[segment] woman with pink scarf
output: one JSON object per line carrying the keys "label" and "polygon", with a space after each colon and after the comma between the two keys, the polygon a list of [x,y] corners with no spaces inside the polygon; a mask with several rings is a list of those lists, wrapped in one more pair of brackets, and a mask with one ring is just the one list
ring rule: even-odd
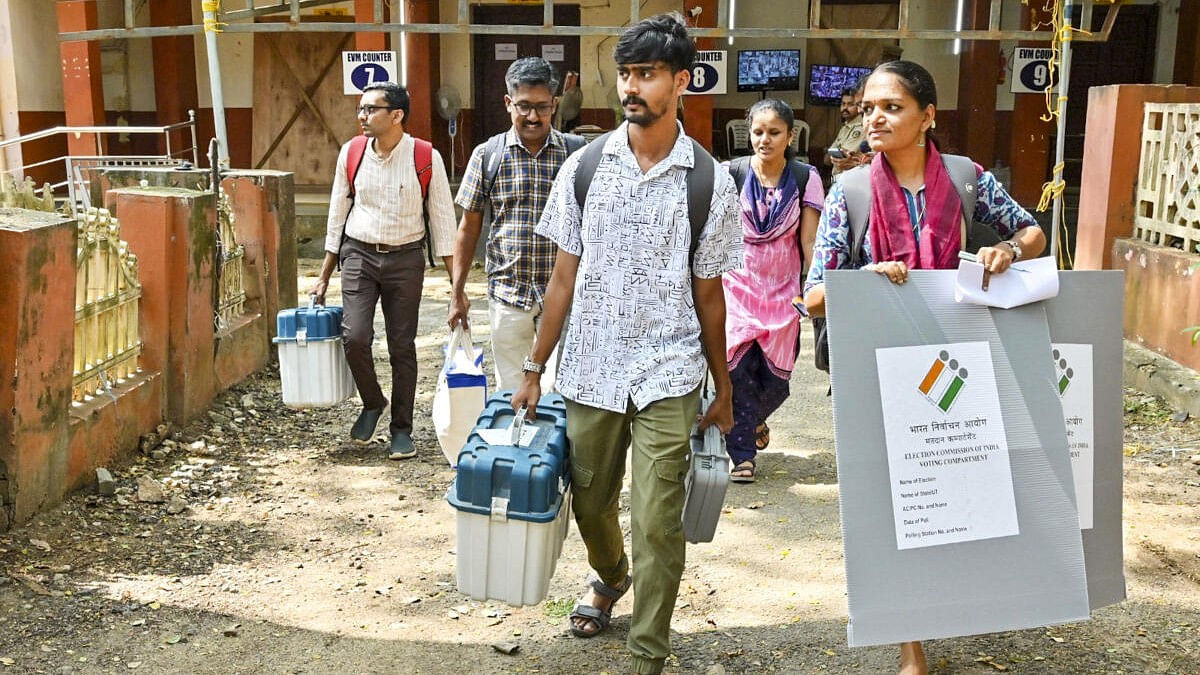
{"label": "woman with pink scarf", "polygon": [[796,362],[800,318],[791,301],[798,295],[812,249],[824,195],[818,171],[792,159],[793,111],[784,101],[766,98],[754,104],[747,113],[753,156],[733,161],[734,176],[744,175],[739,201],[745,248],[745,267],[722,275],[727,308],[726,329],[727,357],[733,389],[734,426],[726,438],[728,452],[734,464],[730,479],[735,482],[754,482],[756,454],[770,442],[766,419],[789,397],[789,378]]}
{"label": "woman with pink scarf", "polygon": [[[813,316],[825,316],[824,274],[826,269],[871,268],[898,284],[906,282],[909,269],[955,269],[959,252],[964,246],[962,205],[931,132],[935,124],[937,96],[934,81],[927,70],[914,62],[894,61],[877,66],[866,82],[862,104],[865,136],[875,156],[870,165],[846,173],[869,171],[871,200],[867,228],[858,260],[850,260],[849,230],[845,192],[842,183],[835,184],[828,195],[816,239],[814,257],[805,286],[804,304]],[[1039,256],[1045,245],[1045,237],[1032,216],[1007,194],[994,176],[977,165],[977,198],[973,221],[991,227],[1002,239],[997,245],[978,248],[978,261],[993,274],[1003,273],[1015,260]],[[901,643],[900,674],[922,675],[928,671],[920,642]]]}

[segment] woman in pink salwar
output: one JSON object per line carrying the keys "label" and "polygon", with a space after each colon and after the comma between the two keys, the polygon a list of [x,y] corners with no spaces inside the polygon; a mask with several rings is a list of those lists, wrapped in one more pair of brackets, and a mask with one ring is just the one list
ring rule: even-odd
{"label": "woman in pink salwar", "polygon": [[769,444],[769,430],[765,420],[788,398],[790,377],[797,357],[801,318],[792,304],[806,275],[824,196],[821,180],[815,168],[792,159],[793,111],[785,102],[775,99],[765,99],[754,104],[747,113],[753,156],[732,161],[729,168],[739,183],[741,216],[745,247],[745,267],[722,275],[727,309],[726,327],[727,359],[733,385],[734,426],[726,438],[728,451],[734,465],[730,479],[735,482],[754,482],[757,452]]}

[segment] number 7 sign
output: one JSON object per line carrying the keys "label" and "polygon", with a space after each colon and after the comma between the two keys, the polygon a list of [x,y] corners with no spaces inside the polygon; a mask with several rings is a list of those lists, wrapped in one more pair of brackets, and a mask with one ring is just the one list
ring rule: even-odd
{"label": "number 7 sign", "polygon": [[392,51],[347,51],[342,53],[343,67],[344,93],[348,95],[356,95],[361,94],[364,88],[370,84],[385,81],[399,82],[397,65],[396,52]]}

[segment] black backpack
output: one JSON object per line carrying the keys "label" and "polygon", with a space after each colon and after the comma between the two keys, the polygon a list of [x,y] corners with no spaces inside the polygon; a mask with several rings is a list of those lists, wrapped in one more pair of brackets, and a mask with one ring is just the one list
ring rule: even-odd
{"label": "black backpack", "polygon": [[[491,137],[485,142],[481,164],[483,192],[489,196],[484,208],[483,217],[483,224],[490,228],[492,222],[491,195],[494,185],[506,147],[506,140],[507,130]],[[587,141],[583,136],[563,133],[567,157],[586,145]],[[557,177],[557,169],[551,179]]]}
{"label": "black backpack", "polygon": [[[690,139],[693,145],[694,167],[687,171],[686,183],[689,221],[691,230],[691,236],[689,252],[689,269],[692,265],[699,241],[699,237],[708,219],[715,179],[715,162],[710,154],[694,139]],[[596,138],[583,149],[578,168],[574,178],[574,189],[576,200],[582,215],[588,191],[603,154],[603,149],[608,139],[614,132],[610,131]]]}

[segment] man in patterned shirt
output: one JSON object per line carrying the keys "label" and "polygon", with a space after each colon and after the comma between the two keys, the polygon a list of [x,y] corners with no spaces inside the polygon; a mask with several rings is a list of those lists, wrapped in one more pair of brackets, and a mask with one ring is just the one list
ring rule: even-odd
{"label": "man in patterned shirt", "polygon": [[[512,128],[474,148],[455,202],[464,209],[456,238],[454,281],[448,320],[450,328],[468,327],[469,301],[464,290],[486,210],[491,212],[486,249],[490,325],[497,389],[512,389],[521,382],[521,363],[532,347],[534,333],[543,313],[543,300],[558,247],[533,231],[549,195],[552,182],[569,153],[567,138],[550,125],[556,107],[553,93],[558,85],[551,64],[537,56],[517,60],[507,69],[505,103],[512,120]],[[545,375],[548,386],[554,382],[552,369]],[[497,162],[496,167],[484,167],[485,162]]]}
{"label": "man in patterned shirt", "polygon": [[[732,427],[731,386],[725,361],[725,307],[720,275],[741,265],[743,245],[734,181],[706,152],[698,151],[675,118],[679,99],[689,83],[695,48],[679,15],[662,15],[637,23],[622,34],[614,51],[618,88],[626,121],[606,139],[582,210],[574,192],[574,179],[586,150],[566,159],[536,230],[559,247],[545,302],[545,312],[523,381],[512,400],[514,408],[537,402],[540,395],[540,373],[559,337],[569,307],[571,311],[556,385],[567,401],[567,430],[570,441],[573,510],[596,577],[570,615],[570,631],[578,637],[593,637],[609,624],[613,604],[632,585],[636,599],[627,643],[636,673],[659,673],[670,650],[670,624],[684,563],[685,543],[681,520],[691,427],[696,421],[706,367],[712,373],[716,398],[698,424],[703,428],[715,424],[725,433]],[[714,180],[706,219],[693,254],[687,183],[690,170],[700,162],[713,162]],[[617,513],[627,454],[631,456],[632,566],[626,555]]]}

